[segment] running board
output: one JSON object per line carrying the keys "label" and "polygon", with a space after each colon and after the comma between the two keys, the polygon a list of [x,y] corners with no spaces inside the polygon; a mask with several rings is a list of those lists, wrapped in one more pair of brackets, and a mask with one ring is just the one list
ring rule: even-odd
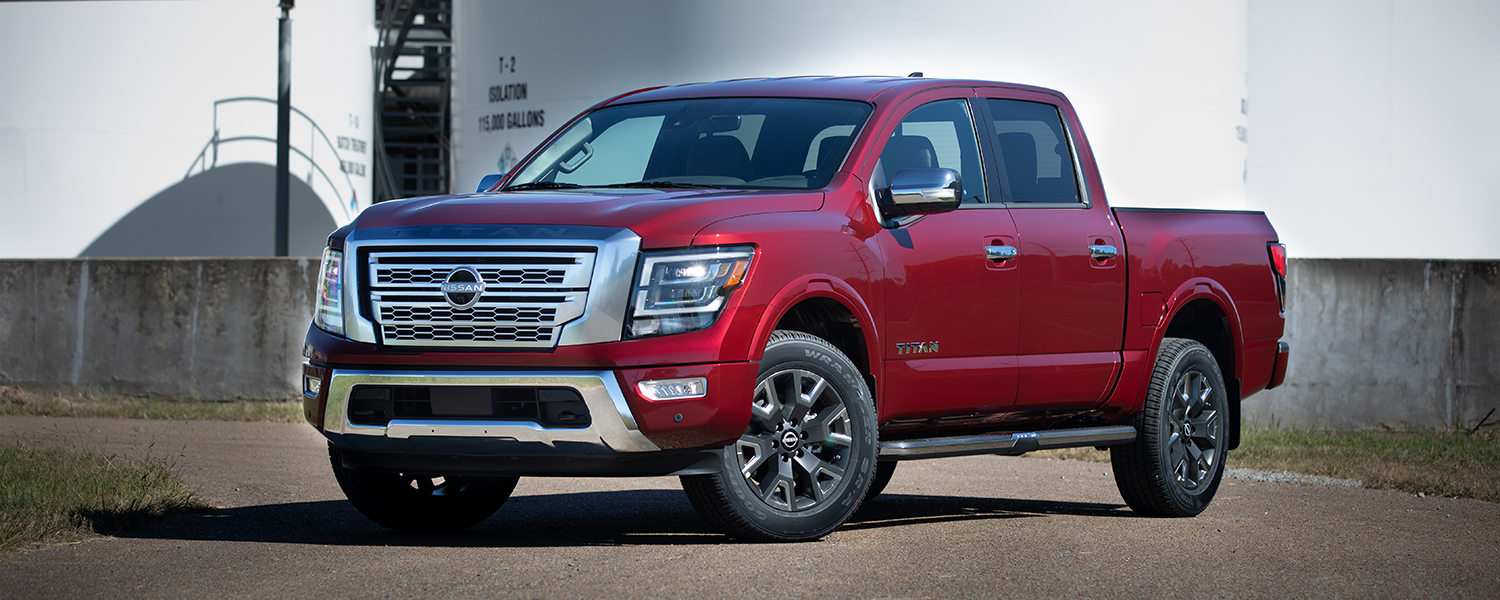
{"label": "running board", "polygon": [[883,461],[922,459],[984,454],[1016,455],[1038,450],[1074,447],[1119,445],[1133,442],[1138,432],[1131,426],[1102,427],[1050,430],[1035,432],[1002,433],[971,436],[930,438],[881,442],[879,457]]}

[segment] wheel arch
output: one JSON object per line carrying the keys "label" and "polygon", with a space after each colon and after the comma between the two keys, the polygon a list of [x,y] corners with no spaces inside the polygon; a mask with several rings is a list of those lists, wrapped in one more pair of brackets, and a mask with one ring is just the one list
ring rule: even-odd
{"label": "wheel arch", "polygon": [[1243,353],[1242,330],[1237,311],[1227,291],[1216,282],[1203,278],[1195,278],[1184,283],[1171,297],[1164,326],[1159,328],[1153,341],[1150,354],[1153,365],[1166,338],[1182,338],[1194,340],[1206,347],[1214,357],[1226,384],[1230,410],[1229,437],[1228,449],[1235,449],[1239,443],[1240,415],[1240,374],[1243,368]]}
{"label": "wheel arch", "polygon": [[804,332],[826,340],[846,355],[863,374],[872,394],[876,395],[875,384],[880,363],[878,355],[879,343],[873,315],[856,291],[844,281],[826,275],[817,274],[800,278],[784,287],[768,306],[756,331],[749,360],[760,360],[773,331],[780,329]]}

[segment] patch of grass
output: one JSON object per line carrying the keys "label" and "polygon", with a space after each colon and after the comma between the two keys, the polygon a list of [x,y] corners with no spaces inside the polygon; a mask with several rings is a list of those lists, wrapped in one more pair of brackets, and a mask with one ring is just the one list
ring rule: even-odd
{"label": "patch of grass", "polygon": [[208,505],[175,476],[171,465],[158,458],[135,460],[88,451],[8,443],[0,445],[0,553],[7,553],[51,543],[77,540],[95,533],[107,534],[129,528],[171,513],[207,509]]}
{"label": "patch of grass", "polygon": [[296,423],[303,421],[301,398],[266,400],[202,400],[161,397],[99,396],[80,395],[42,394],[11,386],[0,386],[0,415],[15,415],[182,420],[255,421]]}
{"label": "patch of grass", "polygon": [[[1489,427],[1472,434],[1465,432],[1414,432],[1385,430],[1354,432],[1339,432],[1259,427],[1246,427],[1242,432],[1242,446],[1228,454],[1227,467],[1270,471],[1284,471],[1362,481],[1365,487],[1399,490],[1500,502],[1500,428]],[[1087,447],[1031,452],[1027,457],[1109,462],[1109,452]]]}
{"label": "patch of grass", "polygon": [[1242,446],[1229,454],[1228,466],[1273,471],[1279,470],[1362,481],[1365,486],[1500,502],[1500,433],[1493,429],[1472,434],[1465,432],[1414,432],[1392,431],[1336,432],[1291,429],[1247,428],[1242,433]]}

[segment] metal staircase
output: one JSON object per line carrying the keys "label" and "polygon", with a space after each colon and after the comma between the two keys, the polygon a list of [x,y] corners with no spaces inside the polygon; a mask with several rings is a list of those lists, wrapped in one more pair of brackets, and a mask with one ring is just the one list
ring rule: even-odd
{"label": "metal staircase", "polygon": [[375,110],[378,124],[375,130],[376,159],[373,198],[375,202],[416,196],[446,194],[451,188],[451,149],[449,123],[452,56],[452,0],[375,0],[380,39],[374,53],[376,84]]}

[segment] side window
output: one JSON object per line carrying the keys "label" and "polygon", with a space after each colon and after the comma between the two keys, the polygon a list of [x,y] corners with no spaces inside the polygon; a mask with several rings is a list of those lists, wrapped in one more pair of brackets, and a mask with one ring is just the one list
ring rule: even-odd
{"label": "side window", "polygon": [[902,120],[882,151],[874,177],[877,188],[889,187],[890,178],[901,170],[911,168],[946,168],[958,171],[964,186],[964,203],[985,202],[985,179],[967,102],[961,98],[930,102],[915,109]]}
{"label": "side window", "polygon": [[1077,203],[1081,201],[1074,169],[1074,162],[1057,108],[1051,105],[1028,101],[989,99],[987,103],[993,122],[996,148],[1004,165],[1006,183],[1011,202],[1052,203]]}

